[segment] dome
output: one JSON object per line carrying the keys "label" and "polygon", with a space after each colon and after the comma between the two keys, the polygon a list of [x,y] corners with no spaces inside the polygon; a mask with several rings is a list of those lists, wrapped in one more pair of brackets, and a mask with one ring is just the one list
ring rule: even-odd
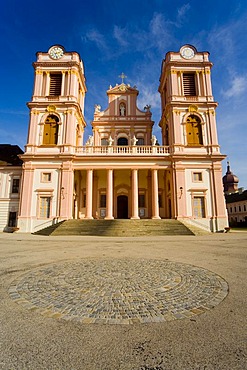
{"label": "dome", "polygon": [[228,193],[235,192],[239,189],[238,188],[239,178],[235,175],[232,172],[230,168],[230,164],[228,160],[227,165],[227,171],[223,178],[224,192]]}

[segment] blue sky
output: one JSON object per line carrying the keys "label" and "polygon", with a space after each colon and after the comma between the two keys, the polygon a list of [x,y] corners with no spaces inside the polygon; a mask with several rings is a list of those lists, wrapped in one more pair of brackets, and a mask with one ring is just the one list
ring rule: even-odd
{"label": "blue sky", "polygon": [[[159,137],[160,100],[158,91],[161,63],[167,51],[178,51],[183,44],[192,44],[200,51],[209,51],[211,60],[214,64],[212,73],[213,91],[215,99],[219,104],[217,111],[217,122],[219,141],[222,153],[227,154],[233,171],[240,179],[239,185],[247,188],[247,141],[247,64],[246,60],[247,40],[247,0],[224,1],[220,0],[197,1],[161,0],[114,0],[68,1],[3,0],[1,5],[0,22],[1,53],[0,64],[0,79],[1,83],[0,98],[0,143],[18,144],[22,149],[26,142],[29,114],[26,104],[31,98],[33,86],[33,65],[36,51],[47,51],[51,45],[62,44],[68,52],[72,50],[79,52],[84,62],[88,92],[86,99],[85,117],[88,124],[88,134],[90,130],[90,122],[93,118],[94,104],[100,104],[104,110],[107,105],[106,89],[122,81],[118,77],[123,71],[128,77],[125,82],[136,86],[140,90],[138,105],[141,110],[147,104],[151,104],[155,126],[155,134]],[[223,175],[227,167],[224,160],[223,165]]]}

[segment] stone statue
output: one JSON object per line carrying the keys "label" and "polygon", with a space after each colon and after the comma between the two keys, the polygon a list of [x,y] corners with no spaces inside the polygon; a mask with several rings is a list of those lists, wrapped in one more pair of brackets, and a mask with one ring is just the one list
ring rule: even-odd
{"label": "stone statue", "polygon": [[95,113],[99,113],[101,110],[101,106],[97,104],[93,107],[95,107]]}
{"label": "stone statue", "polygon": [[151,105],[148,105],[148,104],[144,107],[144,111],[145,110],[148,112],[150,112]]}
{"label": "stone statue", "polygon": [[155,135],[152,135],[152,140],[151,138],[152,146],[155,146],[157,141],[157,139]]}
{"label": "stone statue", "polygon": [[132,145],[135,146],[138,141],[138,140],[135,136],[135,134],[132,139]]}
{"label": "stone statue", "polygon": [[109,146],[113,146],[112,145],[114,141],[111,136],[110,136],[108,140]]}
{"label": "stone statue", "polygon": [[121,103],[119,108],[120,110],[120,116],[125,116],[126,114],[126,108],[124,103]]}
{"label": "stone statue", "polygon": [[90,135],[86,143],[87,146],[93,146],[93,137],[94,136]]}

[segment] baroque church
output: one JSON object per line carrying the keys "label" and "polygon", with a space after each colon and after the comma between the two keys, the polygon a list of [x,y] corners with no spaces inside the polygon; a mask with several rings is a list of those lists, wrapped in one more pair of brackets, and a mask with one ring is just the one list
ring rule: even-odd
{"label": "baroque church", "polygon": [[222,168],[221,163],[225,156],[221,154],[217,136],[215,112],[217,105],[212,94],[211,77],[212,64],[208,52],[199,52],[192,45],[185,45],[177,52],[168,52],[162,62],[158,91],[161,97],[161,118],[159,123],[162,141],[160,146],[152,132],[153,126],[151,108],[148,104],[143,110],[137,107],[138,89],[125,83],[122,73],[122,83],[107,89],[108,105],[104,111],[96,104],[92,124],[92,136],[85,137],[84,99],[87,91],[83,63],[78,53],[66,51],[61,45],[54,45],[46,52],[37,52],[37,59],[33,64],[35,72],[33,96],[28,104],[30,118],[27,143],[23,154],[17,153],[22,164],[12,163],[6,159],[0,158],[0,201],[3,205],[0,217],[0,229],[5,230],[12,226],[22,232],[35,232],[59,221],[73,219],[104,219],[176,219],[212,232],[223,231],[228,224],[222,181]]}

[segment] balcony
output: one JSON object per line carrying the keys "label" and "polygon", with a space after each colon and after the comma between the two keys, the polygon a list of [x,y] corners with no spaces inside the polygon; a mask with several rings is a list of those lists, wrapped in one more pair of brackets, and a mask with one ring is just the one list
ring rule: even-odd
{"label": "balcony", "polygon": [[159,156],[169,155],[169,146],[143,146],[145,145],[139,146],[93,146],[85,145],[87,146],[76,147],[76,154],[81,155],[93,155],[97,156],[112,155],[117,156],[121,155],[132,156],[148,156],[152,155]]}

